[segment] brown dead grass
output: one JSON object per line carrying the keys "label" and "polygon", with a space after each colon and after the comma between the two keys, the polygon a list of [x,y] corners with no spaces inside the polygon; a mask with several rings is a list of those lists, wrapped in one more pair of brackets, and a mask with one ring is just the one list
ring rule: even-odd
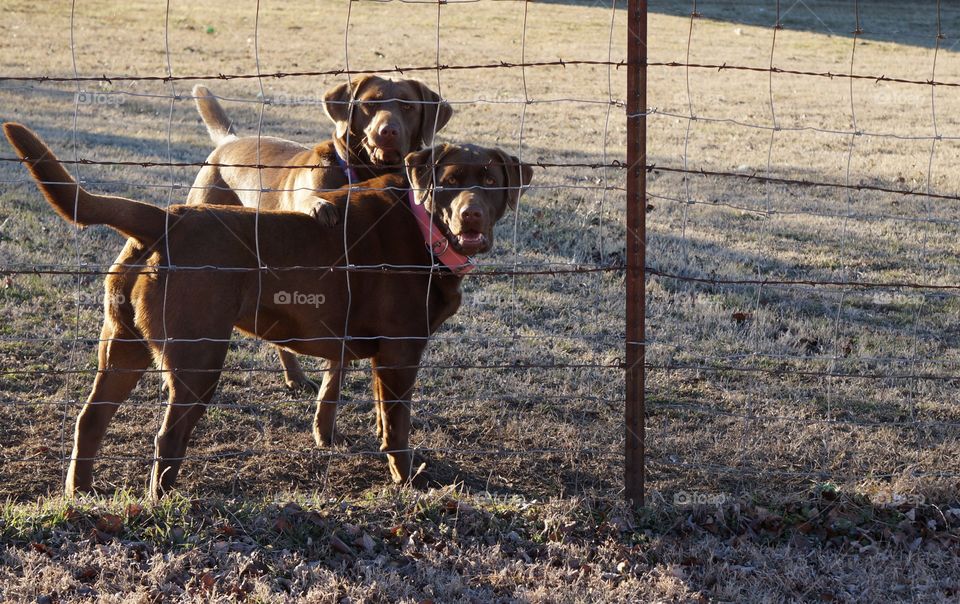
{"label": "brown dead grass", "polygon": [[0,597],[14,600],[67,601],[87,598],[99,601],[410,602],[525,602],[856,601],[943,601],[960,594],[954,561],[957,551],[960,510],[878,508],[825,494],[805,505],[773,510],[743,502],[732,505],[690,508],[681,516],[633,513],[622,504],[572,497],[533,504],[521,499],[474,496],[455,487],[424,493],[387,489],[362,504],[304,498],[278,505],[248,497],[241,500],[190,500],[174,497],[158,505],[141,505],[124,497],[68,503],[49,498],[43,505],[3,509],[0,531],[7,546],[0,554]]}

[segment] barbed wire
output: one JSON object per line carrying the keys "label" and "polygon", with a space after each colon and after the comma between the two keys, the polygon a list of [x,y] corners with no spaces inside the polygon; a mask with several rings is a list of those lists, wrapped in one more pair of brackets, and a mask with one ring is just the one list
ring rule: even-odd
{"label": "barbed wire", "polygon": [[[483,97],[461,98],[444,97],[444,101],[452,105],[542,105],[573,104],[624,107],[626,103],[621,99],[612,97],[604,99],[577,97],[552,97],[523,99],[511,98],[487,98]],[[256,97],[227,96],[219,94],[209,95],[220,101],[261,106],[265,104],[275,107],[319,107],[329,102],[335,105],[344,103],[337,101],[325,101],[314,95],[277,92],[270,96]],[[165,94],[127,90],[98,90],[86,91],[78,94],[90,94],[105,98],[114,97],[127,97],[160,100],[170,100],[189,101],[197,99],[190,93]],[[1,85],[0,92],[19,92],[67,95],[74,97],[78,93],[47,87]],[[373,105],[389,103],[394,99],[364,101]],[[429,104],[425,101],[405,100],[413,104]]]}
{"label": "barbed wire", "polygon": [[[525,405],[531,403],[566,403],[570,401],[594,403],[598,405],[617,405],[622,402],[620,398],[575,394],[558,394],[554,395],[534,394],[510,397],[499,396],[494,394],[462,396],[453,395],[444,397],[444,404],[501,402],[508,404]],[[80,401],[68,398],[64,399],[37,401],[25,401],[14,399],[0,399],[0,405],[30,407],[59,406],[65,403],[76,404]],[[209,408],[218,408],[254,412],[262,412],[262,406],[255,404],[242,404],[228,400],[214,400],[207,404]],[[312,397],[282,398],[271,400],[271,405],[282,407],[313,407],[316,401]],[[342,406],[363,406],[375,403],[377,399],[360,396],[352,396],[336,403]],[[169,404],[163,400],[145,399],[127,403],[131,406],[139,408],[146,407],[165,407]],[[560,410],[566,408],[558,405],[556,409]],[[416,404],[424,401],[413,399]],[[226,395],[220,398],[231,398]]]}
{"label": "barbed wire", "polygon": [[[925,190],[918,190],[860,183],[855,184],[761,175],[755,172],[750,173],[682,167],[657,164],[646,164],[647,172],[664,172],[698,176],[740,179],[761,183],[768,183],[807,187],[820,187],[856,191],[867,191],[941,200],[960,201],[960,194],[937,193]],[[331,170],[339,168],[315,164],[238,164],[207,162],[177,162],[94,160],[81,158],[73,160],[60,160],[59,163],[70,165],[106,165],[152,167],[221,167],[262,169],[291,168],[305,168]],[[607,168],[630,169],[619,160],[604,164],[594,162],[568,162],[564,163],[533,161],[532,166],[545,169],[579,167],[593,169]],[[623,191],[624,187],[614,186],[572,185],[528,185],[524,189],[574,189]],[[94,184],[107,185],[145,186],[141,184],[121,181],[82,181],[81,186]],[[303,190],[295,188],[258,188],[254,189],[239,187],[238,191],[282,192]],[[180,189],[190,189],[195,187],[173,183],[161,188]],[[356,187],[361,191],[383,191],[391,188],[373,187]],[[0,157],[0,161],[22,163],[28,161],[17,158]],[[27,180],[1,181],[0,182],[13,183],[33,183]],[[939,136],[924,140],[941,140]],[[857,137],[859,133],[847,133]],[[397,164],[398,169],[404,165]]]}
{"label": "barbed wire", "polygon": [[[860,482],[864,478],[859,474],[851,474],[841,475],[836,472],[821,470],[786,470],[768,467],[734,466],[713,463],[695,462],[687,462],[665,458],[650,458],[647,463],[664,468],[680,468],[696,473],[727,474],[737,474],[758,477],[785,477],[805,479],[810,479],[814,478],[839,482]],[[960,473],[954,472],[927,472],[904,468],[903,472],[869,472],[869,478],[876,480],[887,480],[900,477],[925,478],[960,478]]]}
{"label": "barbed wire", "polygon": [[[274,164],[252,163],[226,163],[202,161],[198,162],[168,162],[131,160],[97,160],[82,158],[77,160],[60,160],[56,162],[65,165],[85,165],[155,167],[212,167],[245,168],[261,170],[268,169],[290,169],[307,168],[315,170],[341,171],[342,167],[322,164]],[[545,169],[550,168],[561,168],[582,167],[596,170],[602,167],[624,168],[621,162],[615,161],[607,165],[594,162],[545,162],[538,160],[525,162],[532,166]],[[389,188],[378,188],[361,183],[351,189],[357,191],[371,191],[400,190]],[[15,157],[0,157],[0,161],[19,163],[30,163],[31,159],[22,159]],[[399,164],[384,164],[381,168],[393,170],[405,169],[405,164]],[[276,189],[264,188],[256,190],[269,191],[289,191],[298,189]],[[509,165],[502,162],[491,161],[487,165],[496,166]],[[485,187],[490,190],[504,190],[506,187]],[[470,165],[448,162],[450,166]],[[461,190],[454,187],[445,187],[452,190]],[[24,179],[24,183],[36,181]]]}
{"label": "barbed wire", "polygon": [[99,76],[10,76],[0,75],[0,82],[8,81],[21,82],[27,81],[44,82],[100,82],[104,83],[145,81],[165,83],[183,81],[245,80],[274,79],[327,76],[349,76],[383,74],[404,75],[410,73],[473,70],[520,69],[535,67],[552,67],[605,66],[622,67],[628,66],[625,61],[614,62],[603,60],[573,60],[558,59],[546,61],[520,62],[501,61],[490,63],[462,64],[439,64],[430,65],[381,67],[374,69],[340,69],[262,73],[208,74],[198,74],[178,76],[166,75],[139,76],[125,75],[108,76],[104,74]]}
{"label": "barbed wire", "polygon": [[[509,363],[469,364],[386,364],[378,365],[378,369],[402,370],[409,369],[444,370],[459,371],[468,370],[485,370],[489,371],[510,370],[553,369],[623,369],[623,362],[605,363],[532,363],[518,361]],[[125,369],[121,368],[111,369],[113,373],[157,374],[164,375],[171,371],[194,374],[245,373],[270,374],[284,373],[284,370],[271,367],[225,367],[218,369],[212,369],[171,367],[164,369]],[[96,374],[100,371],[96,368],[83,369],[60,370],[26,369],[0,369],[0,376],[21,375],[41,375],[53,373],[66,375],[77,374]],[[344,367],[341,371],[367,373],[369,369],[362,367]],[[179,342],[180,340],[169,338],[166,342]]]}
{"label": "barbed wire", "polygon": [[[81,263],[77,266],[44,266],[35,265],[24,267],[0,266],[0,275],[82,275],[80,276],[123,274],[129,269],[142,269],[143,273],[210,272],[257,273],[298,272],[392,274],[422,274],[431,272],[434,267],[430,265],[398,265],[387,263],[371,265],[334,265],[322,266],[312,265],[290,266],[233,267],[212,265],[194,266],[124,263],[121,269],[113,269],[114,265],[96,265],[89,263]],[[535,276],[596,273],[613,273],[625,271],[623,263],[597,264],[593,265],[544,262],[533,264],[533,268],[512,269],[513,263],[500,263],[480,264],[470,277]],[[520,266],[532,266],[527,262]]]}
{"label": "barbed wire", "polygon": [[[510,449],[498,450],[486,449],[423,447],[389,450],[378,450],[339,451],[312,449],[290,450],[272,447],[262,449],[244,448],[243,450],[218,453],[195,453],[180,457],[176,456],[163,458],[178,461],[194,460],[207,461],[233,458],[278,455],[277,456],[322,459],[361,457],[365,456],[384,457],[388,454],[397,452],[430,453],[461,456],[484,456],[493,455],[504,457],[539,455],[578,455],[611,456],[617,455],[616,451],[591,448],[552,448]],[[158,458],[147,455],[99,455],[95,458],[77,458],[83,460],[128,461],[155,462]],[[66,463],[72,461],[69,456],[53,460],[40,454],[29,457],[9,457],[0,455],[0,463],[17,463],[36,462],[38,457],[51,461]]]}
{"label": "barbed wire", "polygon": [[[644,367],[649,371],[675,372],[680,371],[694,371],[716,373],[757,373],[778,376],[787,376],[900,381],[913,380],[944,382],[960,382],[960,374],[903,373],[877,372],[849,372],[808,370],[791,367],[755,367],[739,365],[669,364],[645,363]],[[409,369],[457,371],[472,370],[500,371],[505,370],[521,371],[539,369],[576,369],[623,370],[626,366],[624,362],[606,363],[531,363],[518,361],[510,363],[478,364],[430,364],[408,365],[378,365],[382,369]],[[194,374],[282,374],[284,370],[271,367],[224,367],[219,369],[174,368],[168,370]],[[66,370],[58,369],[0,369],[0,376],[27,375],[68,375],[81,374],[96,375],[99,371],[95,368]],[[112,369],[114,373],[149,374],[165,375],[168,371],[164,369]],[[341,371],[365,373],[370,370],[363,367],[346,367]],[[168,342],[179,341],[171,338]]]}
{"label": "barbed wire", "polygon": [[[180,81],[248,80],[261,78],[274,79],[326,76],[389,74],[403,75],[409,73],[442,71],[516,69],[543,67],[566,67],[593,66],[618,68],[635,67],[624,60],[586,60],[556,59],[547,61],[517,62],[500,61],[493,63],[417,65],[405,66],[381,66],[377,68],[357,70],[338,69],[324,70],[258,73],[234,73],[194,74],[178,76],[156,75],[134,76],[130,75],[68,76],[14,76],[0,75],[0,82],[99,82],[109,84],[116,82],[150,81],[166,83]],[[876,83],[885,83],[953,88],[960,87],[960,82],[893,77],[882,74],[863,74],[828,71],[801,70],[771,66],[756,66],[721,63],[704,63],[673,61],[648,61],[645,67],[712,70],[717,72],[728,71],[737,71],[834,79],[864,80]]]}

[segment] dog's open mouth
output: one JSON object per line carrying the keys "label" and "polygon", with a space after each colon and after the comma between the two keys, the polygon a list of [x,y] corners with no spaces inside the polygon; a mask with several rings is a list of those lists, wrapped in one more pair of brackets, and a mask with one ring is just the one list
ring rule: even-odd
{"label": "dog's open mouth", "polygon": [[453,234],[449,227],[438,217],[434,215],[434,223],[456,252],[466,256],[470,256],[487,251],[488,245],[488,239],[482,232],[471,229],[466,229],[457,234]]}
{"label": "dog's open mouth", "polygon": [[467,230],[451,238],[452,243],[457,251],[465,255],[470,256],[478,253],[484,250],[487,244],[487,239],[485,235],[479,231]]}

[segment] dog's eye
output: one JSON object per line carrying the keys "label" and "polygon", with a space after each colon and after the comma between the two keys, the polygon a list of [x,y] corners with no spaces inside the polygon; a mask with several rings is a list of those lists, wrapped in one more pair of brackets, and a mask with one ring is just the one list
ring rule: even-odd
{"label": "dog's eye", "polygon": [[414,109],[413,105],[409,103],[401,103],[400,106],[403,111],[410,111]]}
{"label": "dog's eye", "polygon": [[358,103],[357,105],[362,113],[364,114],[368,114],[372,112],[373,107],[371,103]]}
{"label": "dog's eye", "polygon": [[443,182],[444,186],[450,186],[455,187],[459,184],[459,180],[456,177],[452,176],[448,176],[450,177],[445,178]]}
{"label": "dog's eye", "polygon": [[491,187],[495,185],[496,181],[493,177],[488,175],[484,179],[484,184]]}

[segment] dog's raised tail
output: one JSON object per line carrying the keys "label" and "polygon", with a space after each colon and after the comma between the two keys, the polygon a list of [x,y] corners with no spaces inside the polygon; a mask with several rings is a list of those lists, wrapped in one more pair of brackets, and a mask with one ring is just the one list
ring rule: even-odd
{"label": "dog's raised tail", "polygon": [[193,94],[198,111],[214,144],[218,145],[226,138],[236,136],[233,126],[225,111],[211,91],[205,86],[197,84],[193,89]]}
{"label": "dog's raised tail", "polygon": [[83,189],[64,168],[54,154],[38,136],[28,128],[20,124],[7,122],[3,126],[5,135],[34,178],[38,187],[58,214],[69,222],[83,226],[95,224],[104,224],[149,246],[162,238],[166,232],[168,224],[167,212],[156,206],[120,197],[92,194]]}

